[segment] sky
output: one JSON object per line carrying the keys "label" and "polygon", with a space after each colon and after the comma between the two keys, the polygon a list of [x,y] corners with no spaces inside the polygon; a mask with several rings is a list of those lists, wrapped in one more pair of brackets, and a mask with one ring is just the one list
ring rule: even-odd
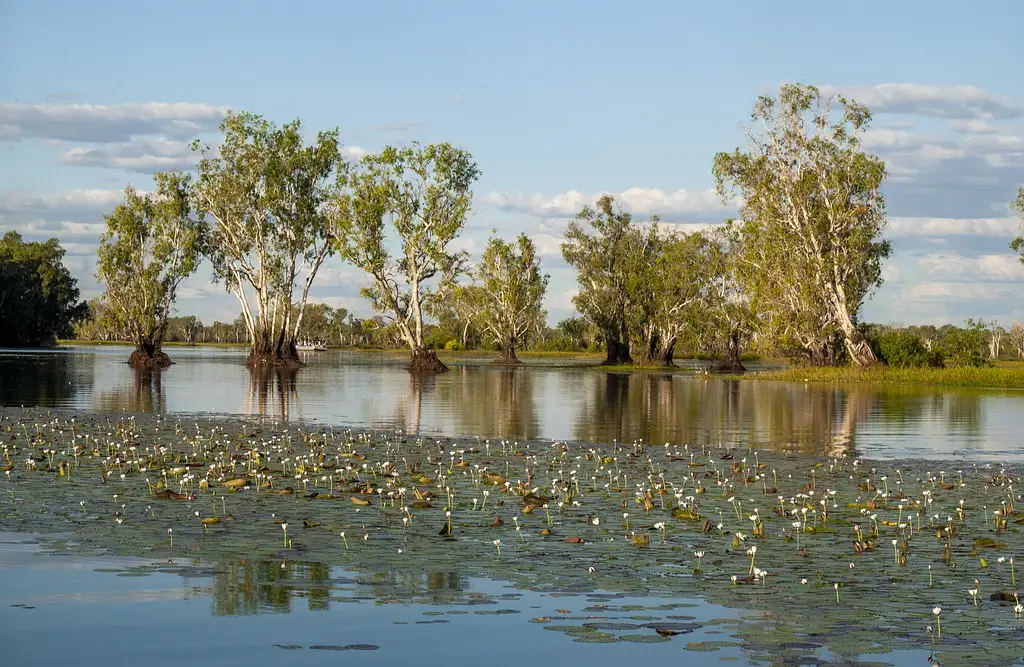
{"label": "sky", "polygon": [[[890,174],[884,186],[893,254],[884,267],[884,283],[862,309],[861,320],[897,324],[939,324],[980,318],[1007,326],[1024,320],[1024,267],[1007,247],[1021,226],[1008,207],[1024,180],[1024,3],[1013,0],[863,2],[754,2],[448,1],[332,2],[194,1],[162,2],[7,0],[0,6],[0,233],[14,228],[30,241],[58,237],[68,252],[65,259],[87,299],[102,293],[95,279],[95,253],[104,217],[121,199],[126,185],[149,190],[155,170],[194,168],[190,139],[215,140],[218,122],[226,109],[253,111],[281,124],[299,117],[309,132],[337,127],[350,156],[412,142],[450,142],[470,151],[481,170],[470,220],[459,246],[478,258],[492,230],[509,239],[523,231],[534,239],[551,280],[546,302],[550,324],[573,314],[574,272],[562,260],[559,246],[569,219],[605,192],[640,220],[655,214],[686,229],[735,216],[714,192],[713,154],[744,145],[740,129],[758,95],[775,93],[786,82],[804,82],[857,99],[874,113],[864,147],[885,159]],[[358,294],[367,277],[335,258],[325,264],[311,297],[366,317],[372,312]],[[240,307],[204,269],[182,286],[177,312],[233,321]]]}

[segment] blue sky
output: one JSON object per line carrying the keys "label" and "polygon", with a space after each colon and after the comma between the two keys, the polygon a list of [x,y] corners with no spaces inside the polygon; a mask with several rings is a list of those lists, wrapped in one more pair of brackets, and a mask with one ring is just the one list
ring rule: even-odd
{"label": "blue sky", "polygon": [[[771,93],[784,81],[804,81],[853,95],[876,113],[866,145],[889,162],[891,176],[885,187],[895,252],[886,269],[886,282],[863,312],[864,320],[932,324],[978,317],[1009,323],[1024,320],[1024,268],[1006,248],[1018,225],[1006,206],[1024,180],[1023,3],[1015,2],[708,3],[660,2],[214,2],[7,2],[0,8],[0,229],[19,229],[28,238],[60,237],[70,251],[67,259],[88,297],[98,293],[92,263],[103,214],[112,208],[126,183],[146,190],[153,170],[192,165],[186,141],[196,135],[210,138],[223,108],[250,110],[282,123],[299,116],[311,131],[336,126],[353,153],[376,150],[388,143],[451,141],[471,151],[483,171],[464,248],[479,254],[492,227],[506,237],[525,231],[537,241],[552,279],[547,303],[552,323],[570,314],[575,280],[557,250],[567,219],[601,192],[612,192],[639,218],[656,213],[676,223],[711,223],[729,214],[710,190],[712,156],[742,143],[738,129],[758,94]],[[208,320],[233,318],[238,305],[204,274],[188,281],[178,308]],[[315,289],[314,298],[370,314],[357,295],[364,276],[334,260]]]}

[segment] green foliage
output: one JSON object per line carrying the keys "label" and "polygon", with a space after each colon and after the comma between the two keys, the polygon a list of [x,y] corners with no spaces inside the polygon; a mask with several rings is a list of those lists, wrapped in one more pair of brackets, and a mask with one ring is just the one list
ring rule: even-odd
{"label": "green foliage", "polygon": [[478,320],[481,328],[502,350],[505,357],[515,359],[515,348],[529,342],[530,337],[538,334],[546,319],[543,303],[549,277],[541,273],[534,243],[524,234],[520,234],[515,243],[506,242],[498,238],[491,237],[475,273],[474,296],[469,297],[469,302],[478,304]]}
{"label": "green foliage", "polygon": [[73,323],[88,316],[88,305],[80,300],[76,281],[62,262],[65,252],[56,238],[41,242],[24,242],[18,232],[8,231],[0,241],[0,346],[36,346],[55,343],[57,338],[67,337],[71,332]]}
{"label": "green foliage", "polygon": [[942,354],[938,351],[930,352],[918,336],[908,331],[902,330],[887,330],[878,335],[876,343],[879,358],[887,365],[894,368],[943,367]]}
{"label": "green foliage", "polygon": [[643,272],[654,258],[653,247],[656,232],[653,225],[646,231],[633,224],[631,216],[616,207],[612,196],[604,195],[598,201],[595,208],[585,207],[570,224],[561,248],[564,260],[576,269],[579,291],[573,300],[577,310],[601,330],[607,349],[606,363],[612,365],[632,362],[630,351],[630,314],[642,307],[643,295],[639,288],[643,286]]}
{"label": "green foliage", "polygon": [[732,224],[733,240],[743,255],[739,277],[754,310],[760,336],[772,338],[777,349],[798,348],[815,364],[833,360],[831,341],[837,332],[843,335],[849,356],[859,365],[874,362],[874,355],[856,326],[856,316],[864,300],[881,282],[881,261],[890,254],[890,245],[880,237],[886,223],[880,186],[886,174],[882,160],[861,150],[861,138],[872,117],[865,107],[838,96],[844,114],[836,123],[831,118],[831,100],[822,98],[817,88],[801,84],[783,85],[777,97],[761,97],[753,109],[747,150],[716,154],[713,169],[719,191],[725,200],[737,195],[742,198],[741,221]]}
{"label": "green foliage", "polygon": [[451,339],[445,343],[444,348],[447,351],[461,351],[465,349],[462,342],[456,339]]}
{"label": "green foliage", "polygon": [[962,367],[981,367],[986,365],[987,329],[984,323],[979,320],[968,319],[964,328],[953,328],[945,336],[942,341],[942,346],[948,365]]}
{"label": "green foliage", "polygon": [[[349,179],[351,190],[338,195],[334,206],[335,247],[344,258],[370,275],[374,283],[361,291],[376,310],[391,317],[408,345],[414,351],[426,347],[424,336],[424,313],[444,294],[452,289],[455,280],[464,270],[466,253],[448,248],[463,230],[472,200],[471,186],[481,174],[469,153],[446,143],[423,146],[416,143],[406,148],[386,147],[381,153],[364,157]],[[392,229],[397,238],[388,236]]]}
{"label": "green foliage", "polygon": [[[1024,185],[1018,191],[1017,199],[1011,204],[1011,208],[1024,218]],[[1011,249],[1021,254],[1020,260],[1024,264],[1024,234],[1015,238],[1010,245]]]}
{"label": "green foliage", "polygon": [[[255,114],[231,112],[220,125],[224,137],[218,147],[192,145],[204,155],[198,166],[199,177],[195,189],[196,208],[211,221],[208,251],[215,275],[239,300],[254,354],[264,359],[286,357],[300,327],[302,313],[310,287],[322,263],[332,251],[328,202],[347,181],[347,168],[340,155],[337,130],[318,133],[315,142],[305,145],[300,120],[279,127]],[[304,279],[300,297],[294,298],[296,282]]]}
{"label": "green foliage", "polygon": [[192,213],[190,202],[191,177],[177,172],[155,174],[156,190],[155,194],[139,194],[130,186],[125,189],[125,198],[106,219],[106,231],[101,235],[98,253],[97,276],[106,287],[104,297],[106,326],[124,332],[140,348],[144,348],[151,354],[159,350],[180,283],[198,268],[206,230],[202,219]]}

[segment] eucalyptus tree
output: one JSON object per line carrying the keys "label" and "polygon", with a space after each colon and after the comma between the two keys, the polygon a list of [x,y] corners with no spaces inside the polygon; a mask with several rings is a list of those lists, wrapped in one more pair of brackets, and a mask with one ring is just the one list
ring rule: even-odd
{"label": "eucalyptus tree", "polygon": [[350,179],[351,189],[341,194],[335,202],[335,246],[342,257],[369,274],[372,284],[361,292],[378,312],[387,314],[393,321],[411,352],[410,371],[442,372],[448,369],[424,343],[424,318],[428,309],[454,286],[456,278],[465,271],[466,253],[450,247],[464,229],[472,200],[471,186],[478,179],[480,171],[469,153],[446,143],[426,145],[415,143],[405,148],[386,147],[381,153],[364,157]]}
{"label": "eucalyptus tree", "polygon": [[692,333],[706,318],[711,301],[716,273],[710,270],[715,249],[709,238],[700,232],[682,233],[671,231],[654,235],[653,257],[641,267],[643,277],[636,286],[642,296],[633,312],[636,321],[633,327],[637,334],[643,362],[672,366],[676,344],[688,331]]}
{"label": "eucalyptus tree", "polygon": [[715,155],[714,173],[721,196],[741,195],[743,203],[740,209],[747,265],[746,284],[764,323],[784,337],[798,342],[812,362],[828,359],[829,339],[840,333],[851,361],[861,367],[877,360],[856,322],[860,307],[881,282],[881,263],[890,253],[890,244],[880,237],[887,222],[880,187],[886,175],[884,161],[861,150],[861,139],[872,117],[866,107],[840,96],[836,98],[843,111],[838,121],[833,118],[832,98],[824,98],[816,87],[802,84],[784,84],[777,97],[760,96],[746,129],[747,148]]}
{"label": "eucalyptus tree", "polygon": [[222,142],[218,147],[195,143],[192,148],[202,153],[195,193],[196,206],[211,221],[208,254],[215,275],[239,301],[251,348],[247,363],[252,366],[300,365],[295,345],[311,286],[322,263],[332,253],[330,217],[327,205],[337,189],[345,186],[347,169],[339,150],[337,130],[319,132],[314,142],[304,143],[299,120],[280,126],[251,113],[229,113],[221,124]]}
{"label": "eucalyptus tree", "polygon": [[533,241],[524,234],[520,234],[514,243],[497,238],[490,239],[475,273],[476,301],[479,305],[478,323],[485,334],[500,346],[501,352],[498,362],[505,364],[520,364],[515,347],[527,341],[530,336],[538,334],[545,324],[546,314],[543,308],[543,301],[550,276],[541,273],[539,259]]}
{"label": "eucalyptus tree", "polygon": [[641,288],[645,267],[654,255],[656,240],[655,225],[643,230],[633,223],[631,216],[616,207],[613,196],[604,195],[596,203],[596,208],[584,207],[574,221],[570,222],[561,250],[565,261],[576,269],[579,290],[573,301],[578,311],[601,329],[606,345],[606,366],[632,363],[630,348],[630,333],[631,313],[642,305],[643,297]]}
{"label": "eucalyptus tree", "polygon": [[169,319],[181,282],[196,271],[202,258],[204,222],[192,209],[190,202],[191,178],[177,171],[155,174],[156,191],[150,194],[139,193],[129,186],[125,191],[125,197],[105,219],[106,231],[101,235],[98,252],[97,277],[105,287],[104,299],[108,307],[105,314],[113,328],[126,331],[135,347],[127,362],[135,368],[164,367],[172,363],[162,346]]}
{"label": "eucalyptus tree", "polygon": [[[1022,216],[1022,224],[1024,224],[1024,185],[1019,190],[1016,200],[1011,204],[1011,208]],[[1010,245],[1011,249],[1021,254],[1020,261],[1024,264],[1024,233],[1014,239]]]}
{"label": "eucalyptus tree", "polygon": [[693,322],[696,349],[709,351],[719,356],[713,365],[714,371],[741,372],[746,370],[741,361],[742,346],[749,341],[753,332],[750,299],[740,282],[738,273],[740,248],[736,240],[731,239],[728,226],[701,233],[707,244],[703,270],[708,282],[706,296],[700,310],[700,316]]}

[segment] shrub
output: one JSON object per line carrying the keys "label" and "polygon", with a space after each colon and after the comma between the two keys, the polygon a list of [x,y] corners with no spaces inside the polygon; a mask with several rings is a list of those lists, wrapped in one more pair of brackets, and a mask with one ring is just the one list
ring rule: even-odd
{"label": "shrub", "polygon": [[444,348],[447,351],[463,351],[464,347],[461,341],[457,339],[451,339],[445,343]]}
{"label": "shrub", "polygon": [[906,331],[887,331],[880,334],[876,341],[877,354],[884,363],[891,367],[898,368],[931,367],[939,367],[943,365],[941,352],[930,352],[918,336]]}

